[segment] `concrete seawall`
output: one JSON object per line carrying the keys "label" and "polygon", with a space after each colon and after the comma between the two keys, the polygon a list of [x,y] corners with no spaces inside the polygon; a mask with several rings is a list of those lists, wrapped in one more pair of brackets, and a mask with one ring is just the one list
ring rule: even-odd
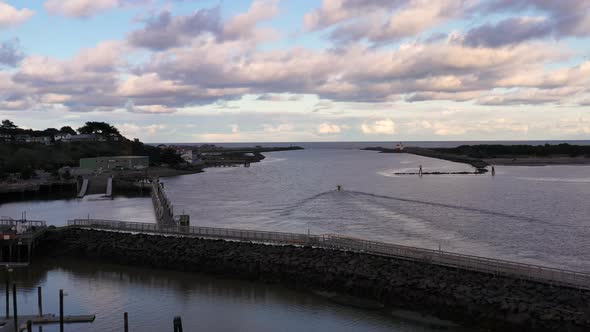
{"label": "concrete seawall", "polygon": [[37,252],[50,257],[75,257],[115,263],[216,274],[235,278],[278,283],[310,291],[323,290],[378,301],[388,306],[414,310],[467,325],[501,331],[588,331],[590,327],[590,292],[515,279],[427,264],[371,255],[306,247],[269,245],[250,243],[190,238],[176,238],[162,236],[74,229],[61,229],[48,232],[40,242]]}

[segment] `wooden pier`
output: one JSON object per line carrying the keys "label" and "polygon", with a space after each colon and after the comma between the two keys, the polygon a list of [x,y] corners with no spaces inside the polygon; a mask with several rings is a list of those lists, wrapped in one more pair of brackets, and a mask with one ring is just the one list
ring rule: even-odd
{"label": "wooden pier", "polygon": [[0,219],[0,265],[8,266],[25,265],[30,263],[33,253],[35,247],[36,239],[44,233],[47,227],[45,221],[29,220],[23,218],[22,220],[8,219]]}
{"label": "wooden pier", "polygon": [[[0,318],[0,332],[26,331],[27,327],[27,321],[31,321],[34,326],[42,325],[55,324],[60,324],[60,316],[53,314],[46,314],[41,316],[37,315],[26,315],[18,316],[18,327],[19,328],[15,329],[14,324],[14,318]],[[73,316],[64,316],[63,320],[64,324],[81,323],[90,323],[95,321],[95,315],[75,315]]]}
{"label": "wooden pier", "polygon": [[151,185],[152,187],[151,194],[157,221],[158,223],[168,225],[175,225],[174,218],[173,207],[164,190],[164,184],[158,181],[160,180],[156,178],[152,180]]}

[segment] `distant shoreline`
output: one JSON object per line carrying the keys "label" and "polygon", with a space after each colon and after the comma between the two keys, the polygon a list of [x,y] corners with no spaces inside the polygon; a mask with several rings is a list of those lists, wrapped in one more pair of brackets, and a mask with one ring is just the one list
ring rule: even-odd
{"label": "distant shoreline", "polygon": [[531,145],[465,145],[454,148],[434,148],[430,149],[417,147],[407,147],[400,151],[395,149],[379,147],[370,147],[361,150],[378,151],[381,153],[408,153],[433,158],[468,164],[478,169],[484,169],[490,166],[540,166],[563,165],[590,165],[590,147],[565,144],[558,145],[541,145],[537,146]]}
{"label": "distant shoreline", "polygon": [[530,157],[528,156],[520,157],[521,156],[513,158],[499,158],[483,159],[487,162],[492,165],[511,166],[549,166],[556,165],[585,166],[590,165],[590,158],[580,157],[565,157],[561,156],[549,157]]}

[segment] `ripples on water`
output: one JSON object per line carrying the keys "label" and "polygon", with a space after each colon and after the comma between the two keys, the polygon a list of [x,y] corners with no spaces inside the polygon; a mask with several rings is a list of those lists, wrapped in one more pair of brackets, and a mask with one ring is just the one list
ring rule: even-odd
{"label": "ripples on water", "polygon": [[[401,244],[472,254],[573,269],[590,271],[590,253],[583,249],[590,247],[590,206],[586,201],[590,194],[588,167],[577,166],[523,167],[497,167],[497,176],[479,175],[395,176],[395,172],[414,171],[422,164],[425,171],[467,171],[472,169],[466,165],[410,155],[388,154],[350,150],[307,150],[270,154],[268,159],[250,168],[213,169],[204,174],[166,179],[169,194],[177,207],[191,214],[193,224],[220,227],[248,228],[306,233],[309,228],[314,233],[335,233]],[[334,191],[336,185],[344,185],[345,192]]]}
{"label": "ripples on water", "polygon": [[[164,179],[169,196],[172,200],[176,211],[190,214],[193,225],[293,232],[334,233],[408,245],[493,257],[578,270],[590,271],[590,204],[586,201],[590,194],[590,167],[577,166],[521,167],[497,167],[497,176],[478,175],[396,176],[395,172],[415,170],[422,164],[425,171],[468,171],[470,166],[412,155],[398,154],[381,154],[369,151],[314,149],[269,154],[267,159],[248,168],[225,168],[209,169],[204,173]],[[88,217],[121,220],[155,222],[150,199],[118,197],[114,200],[95,200],[91,197],[82,200],[27,202],[0,205],[0,215],[18,216],[25,210],[30,218],[44,219],[54,224],[63,225],[67,219]],[[345,192],[334,191],[336,185],[344,185]]]}

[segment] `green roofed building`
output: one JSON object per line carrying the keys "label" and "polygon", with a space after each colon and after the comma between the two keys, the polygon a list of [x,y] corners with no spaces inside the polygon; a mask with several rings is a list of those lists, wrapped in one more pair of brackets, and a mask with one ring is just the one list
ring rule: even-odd
{"label": "green roofed building", "polygon": [[80,159],[80,168],[85,169],[97,170],[102,169],[102,170],[121,169],[141,169],[149,167],[149,156],[115,156],[113,157],[106,157],[88,158],[84,158]]}

